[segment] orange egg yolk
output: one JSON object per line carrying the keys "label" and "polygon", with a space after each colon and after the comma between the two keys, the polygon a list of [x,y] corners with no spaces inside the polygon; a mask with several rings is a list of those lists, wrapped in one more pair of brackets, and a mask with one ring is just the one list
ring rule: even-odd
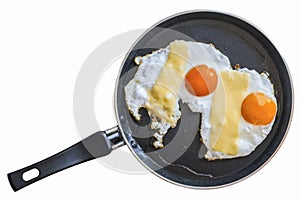
{"label": "orange egg yolk", "polygon": [[272,122],[276,114],[276,105],[274,101],[263,93],[258,92],[256,93],[252,93],[250,94],[243,100],[241,108],[241,113],[244,119],[248,122],[255,125],[266,125]]}
{"label": "orange egg yolk", "polygon": [[185,79],[185,86],[189,92],[193,95],[198,96],[205,96],[211,94],[216,88],[218,82],[218,78],[216,72],[213,68],[208,68],[208,66],[204,65],[199,65],[194,67],[186,74]]}

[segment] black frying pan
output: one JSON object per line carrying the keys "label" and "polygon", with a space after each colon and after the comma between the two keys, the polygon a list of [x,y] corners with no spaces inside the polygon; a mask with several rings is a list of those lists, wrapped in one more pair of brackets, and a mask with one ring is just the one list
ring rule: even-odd
{"label": "black frying pan", "polygon": [[[32,165],[8,174],[9,181],[14,191],[18,190],[45,177],[80,163],[109,154],[112,150],[121,146],[126,143],[128,147],[141,163],[153,173],[166,180],[184,186],[196,188],[207,188],[218,187],[234,183],[249,176],[266,164],[277,151],[286,135],[291,120],[293,107],[293,93],[291,79],[287,67],[279,53],[266,36],[247,22],[233,16],[221,13],[192,11],[176,15],[164,20],[148,30],[135,44],[126,56],[119,74],[115,98],[115,104],[118,126],[108,130],[95,133],[82,141],[55,155]],[[200,137],[197,131],[201,126],[200,122],[201,114],[193,113],[185,105],[180,103],[182,117],[178,122],[176,128],[170,129],[164,139],[165,147],[158,150],[152,147],[152,135],[154,131],[149,128],[150,119],[145,109],[140,110],[142,117],[141,121],[135,121],[127,109],[124,96],[124,87],[133,77],[138,67],[132,62],[136,56],[140,56],[150,53],[155,50],[166,46],[175,39],[193,40],[212,44],[230,59],[232,65],[239,64],[260,72],[267,71],[273,83],[278,104],[278,111],[272,130],[265,140],[249,156],[226,160],[208,161],[202,158],[206,148],[200,141]],[[39,169],[39,175],[31,180],[24,181],[21,175],[32,169]]]}

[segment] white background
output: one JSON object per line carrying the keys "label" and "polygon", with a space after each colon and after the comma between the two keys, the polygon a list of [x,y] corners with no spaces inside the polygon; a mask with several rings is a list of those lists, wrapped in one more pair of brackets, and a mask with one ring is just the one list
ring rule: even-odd
{"label": "white background", "polygon": [[[111,0],[107,1],[52,1],[46,4],[39,1],[0,1],[0,8],[0,159],[0,199],[80,199],[98,199],[106,197],[113,198],[131,197],[137,199],[153,199],[154,193],[157,198],[164,199],[172,197],[188,199],[194,198],[205,199],[218,199],[222,198],[241,199],[285,198],[289,196],[299,197],[298,186],[294,184],[298,182],[300,177],[299,168],[299,145],[300,137],[296,127],[299,120],[299,107],[295,105],[293,122],[288,135],[280,150],[272,160],[261,170],[253,176],[239,183],[225,188],[212,190],[196,190],[179,187],[164,181],[151,174],[136,175],[121,173],[106,167],[95,161],[82,164],[49,177],[17,192],[13,192],[7,180],[6,174],[47,157],[75,143],[80,139],[75,127],[73,116],[73,91],[76,78],[84,61],[91,52],[104,41],[117,34],[134,29],[149,27],[162,19],[178,12],[194,9],[208,9],[229,12],[251,21],[266,33],[284,57],[293,76],[296,102],[299,91],[299,42],[299,22],[300,15],[296,4],[291,1],[270,2],[258,0],[246,1],[205,1],[201,0],[165,1],[120,1]],[[106,87],[107,92],[103,95],[107,100],[103,101],[105,110],[99,110],[98,118],[105,116],[107,122],[101,124],[106,128],[115,123],[112,114],[112,97],[106,94],[112,94],[113,87]],[[114,82],[114,73],[110,73],[108,81]],[[102,109],[98,104],[97,108]]]}

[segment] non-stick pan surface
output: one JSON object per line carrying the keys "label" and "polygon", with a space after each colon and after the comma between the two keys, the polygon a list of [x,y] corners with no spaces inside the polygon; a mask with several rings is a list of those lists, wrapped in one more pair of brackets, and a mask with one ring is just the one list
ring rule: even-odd
{"label": "non-stick pan surface", "polygon": [[[275,154],[286,135],[290,123],[293,106],[293,94],[291,80],[287,67],[281,56],[269,39],[257,29],[250,24],[236,17],[216,12],[202,12],[194,11],[173,16],[161,22],[150,29],[136,42],[124,61],[120,73],[115,95],[117,117],[120,129],[127,144],[131,150],[146,167],[162,178],[174,183],[190,187],[204,188],[217,187],[234,183],[247,177],[259,169]],[[192,40],[207,43],[211,43],[230,59],[232,65],[240,64],[241,67],[245,67],[262,72],[268,72],[273,83],[278,104],[278,110],[272,130],[265,140],[249,156],[225,160],[208,161],[203,158],[205,147],[201,142],[199,133],[201,114],[193,113],[185,105],[180,102],[182,117],[175,128],[169,130],[165,138],[165,148],[157,150],[152,147],[152,135],[155,131],[150,129],[150,119],[145,110],[140,110],[142,121],[135,121],[126,107],[124,95],[124,87],[133,77],[138,68],[134,61],[135,56],[142,56],[160,48],[163,48],[176,39]]]}

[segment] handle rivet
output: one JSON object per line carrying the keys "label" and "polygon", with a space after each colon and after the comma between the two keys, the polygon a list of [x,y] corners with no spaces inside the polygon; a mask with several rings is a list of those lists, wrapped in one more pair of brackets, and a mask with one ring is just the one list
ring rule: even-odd
{"label": "handle rivet", "polygon": [[130,143],[133,148],[137,148],[137,143],[133,140],[131,140]]}

